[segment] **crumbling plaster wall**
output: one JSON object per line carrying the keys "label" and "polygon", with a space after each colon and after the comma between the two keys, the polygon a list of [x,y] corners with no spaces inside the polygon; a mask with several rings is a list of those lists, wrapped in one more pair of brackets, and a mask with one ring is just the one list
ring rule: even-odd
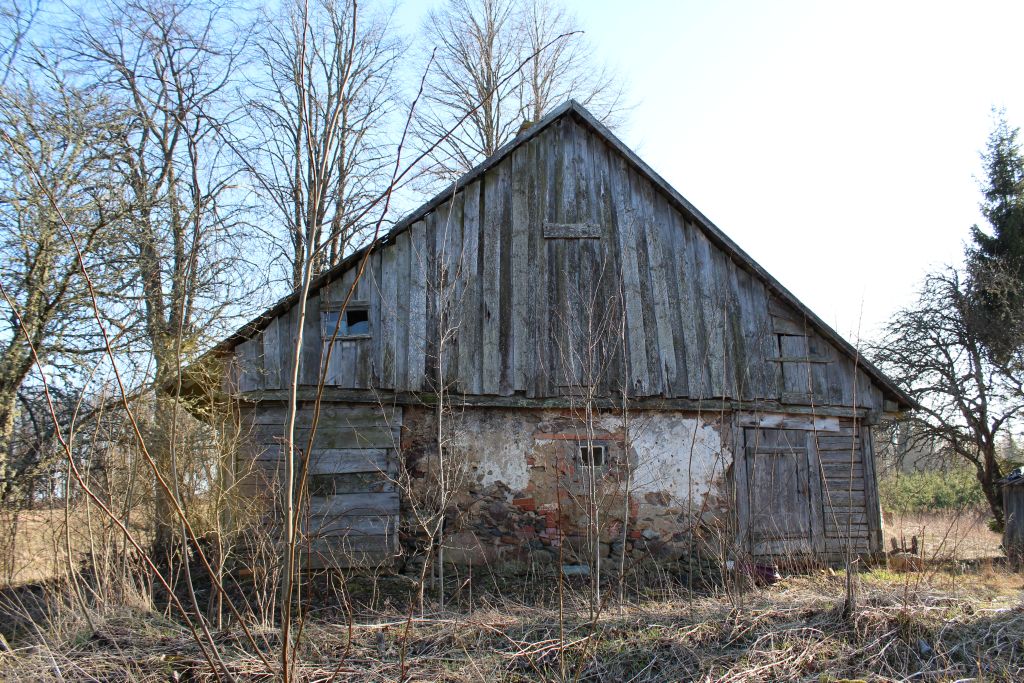
{"label": "crumbling plaster wall", "polygon": [[[692,549],[691,531],[727,537],[732,506],[728,477],[732,456],[728,440],[728,416],[662,411],[596,415],[587,423],[580,410],[470,408],[455,410],[444,421],[451,439],[446,480],[453,482],[454,497],[446,512],[446,554],[449,561],[462,564],[550,561],[591,563],[594,553],[592,528],[598,528],[600,556],[614,558],[622,554],[639,558],[673,559]],[[413,507],[432,505],[431,489],[438,481],[436,413],[427,407],[406,409],[401,454],[410,479],[403,500],[403,516],[407,521],[406,544],[416,543]],[[605,466],[597,468],[584,467],[579,450],[589,440],[605,447]]]}

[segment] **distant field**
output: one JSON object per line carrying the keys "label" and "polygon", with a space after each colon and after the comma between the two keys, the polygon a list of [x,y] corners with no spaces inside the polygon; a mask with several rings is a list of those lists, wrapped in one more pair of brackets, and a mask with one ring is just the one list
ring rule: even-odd
{"label": "distant field", "polygon": [[950,512],[893,514],[886,513],[883,530],[885,537],[886,550],[890,549],[890,539],[895,538],[899,543],[902,536],[909,548],[913,535],[918,537],[923,556],[930,560],[971,560],[1001,557],[1001,536],[988,528],[987,524],[990,517],[985,511],[970,510],[958,513]]}
{"label": "distant field", "polygon": [[[877,569],[859,575],[856,610],[844,611],[845,573],[824,571],[786,578],[773,586],[726,593],[690,595],[666,577],[632,586],[624,604],[613,600],[599,616],[590,617],[583,585],[568,586],[559,610],[551,577],[507,582],[498,593],[480,581],[471,603],[452,595],[444,610],[432,604],[421,614],[402,603],[341,609],[340,595],[319,597],[299,638],[296,680],[372,682],[394,680],[453,683],[555,681],[655,683],[668,680],[749,682],[782,681],[817,683],[848,681],[1024,681],[1024,614],[1020,599],[1021,576],[991,566],[964,572],[942,570],[911,575]],[[140,603],[95,608],[89,625],[66,598],[35,625],[11,636],[11,652],[0,654],[0,680],[49,681],[84,680],[137,682],[225,680],[221,668],[235,681],[277,680],[277,629],[268,623],[251,622],[252,643],[235,623],[216,632],[216,645],[223,662],[215,667],[184,624]]]}
{"label": "distant field", "polygon": [[[970,511],[961,513],[928,513],[886,514],[884,524],[885,546],[890,549],[889,538],[904,539],[908,547],[912,536],[917,536],[921,542],[924,556],[930,560],[972,560],[1001,557],[1001,537],[987,527],[988,515],[982,512]],[[65,536],[66,522],[63,508],[25,511],[19,515],[13,547],[0,547],[0,584],[20,584],[37,582],[65,573],[68,567]],[[89,551],[89,518],[82,509],[71,511],[70,518],[72,551],[77,561]],[[91,521],[96,539],[100,525],[100,517],[95,510]]]}
{"label": "distant field", "polygon": [[[16,521],[6,516],[2,518],[3,532],[0,543],[0,585],[34,583],[67,573],[67,541],[66,530],[70,528],[71,551],[75,562],[81,561],[93,547],[98,551],[111,541],[121,543],[120,531],[105,538],[103,528],[106,520],[101,512],[94,508],[89,514],[80,506],[69,511],[66,517],[64,508],[54,508],[24,511],[18,514]],[[144,540],[145,530],[135,528],[134,532],[140,540]],[[8,533],[13,523],[17,526],[13,537]]]}

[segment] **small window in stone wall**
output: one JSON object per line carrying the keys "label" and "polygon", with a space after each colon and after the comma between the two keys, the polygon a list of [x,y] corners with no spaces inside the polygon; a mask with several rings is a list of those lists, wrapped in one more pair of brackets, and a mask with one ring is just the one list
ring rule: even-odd
{"label": "small window in stone wall", "polygon": [[606,449],[604,445],[596,444],[588,444],[584,443],[580,445],[580,455],[582,464],[587,467],[604,467],[606,460]]}

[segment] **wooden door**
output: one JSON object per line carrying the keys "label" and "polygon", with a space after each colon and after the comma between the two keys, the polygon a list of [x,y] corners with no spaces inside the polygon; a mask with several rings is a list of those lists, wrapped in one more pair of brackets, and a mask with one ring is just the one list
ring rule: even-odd
{"label": "wooden door", "polygon": [[808,556],[820,551],[822,507],[819,470],[811,432],[802,430],[782,429],[744,428],[742,432],[742,446],[736,467],[740,541],[743,548],[755,556],[794,557]]}

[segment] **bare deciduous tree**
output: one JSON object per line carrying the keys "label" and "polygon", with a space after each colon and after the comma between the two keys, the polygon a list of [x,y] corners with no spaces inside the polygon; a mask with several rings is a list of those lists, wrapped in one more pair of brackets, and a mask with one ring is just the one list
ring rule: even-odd
{"label": "bare deciduous tree", "polygon": [[122,120],[108,109],[109,101],[67,83],[58,71],[37,60],[32,66],[36,83],[19,74],[0,87],[0,286],[3,296],[0,308],[6,309],[0,328],[0,494],[7,493],[7,479],[15,480],[18,473],[5,471],[19,392],[33,370],[32,345],[46,364],[61,369],[67,383],[78,357],[99,351],[90,307],[68,230],[72,231],[95,274],[99,291],[115,289],[119,272],[110,252],[115,248],[114,232],[122,216],[122,205],[116,181],[114,150],[124,127]]}
{"label": "bare deciduous tree", "polygon": [[870,349],[872,356],[888,374],[903,386],[923,407],[912,416],[911,438],[927,444],[937,444],[948,453],[963,459],[972,466],[998,526],[1003,524],[1002,498],[997,482],[1003,475],[998,457],[1001,440],[1019,426],[1024,415],[1024,378],[1020,356],[1001,362],[992,359],[984,350],[985,313],[959,273],[951,268],[929,275],[924,282],[917,303],[896,313],[887,325],[882,340]]}
{"label": "bare deciduous tree", "polygon": [[[213,333],[236,297],[242,260],[238,255],[245,245],[244,225],[229,203],[234,176],[221,136],[228,106],[225,95],[237,67],[245,34],[228,16],[229,8],[216,4],[169,0],[133,0],[126,3],[105,3],[94,16],[83,16],[79,27],[71,36],[71,53],[87,79],[111,98],[111,105],[130,125],[118,141],[119,172],[131,210],[123,224],[124,258],[135,275],[134,287],[124,293],[139,301],[147,352],[151,358],[158,404],[150,434],[151,450],[169,482],[179,480],[175,474],[173,381],[203,335]],[[156,496],[156,546],[167,546],[172,536],[172,502],[160,494]]]}
{"label": "bare deciduous tree", "polygon": [[[424,99],[426,112],[418,122],[417,135],[421,141],[434,142],[464,116],[466,120],[430,156],[429,173],[447,181],[464,173],[514,137],[524,124],[538,120],[548,109],[572,97],[588,105],[604,123],[612,125],[625,108],[623,90],[612,72],[596,65],[592,48],[583,40],[577,19],[553,0],[448,0],[442,9],[429,13],[424,28],[426,46],[434,56],[434,67],[429,71]],[[529,55],[537,55],[521,71],[520,66]]]}
{"label": "bare deciduous tree", "polygon": [[263,79],[253,84],[257,94],[248,101],[247,108],[256,144],[238,145],[245,166],[276,219],[287,228],[288,244],[285,249],[290,265],[290,285],[300,286],[305,242],[312,243],[317,273],[335,264],[373,228],[368,213],[389,179],[390,149],[384,146],[384,135],[396,102],[394,69],[403,45],[389,34],[389,16],[369,13],[352,0],[314,0],[308,4],[292,1],[280,15],[268,20],[268,30],[257,46]]}

